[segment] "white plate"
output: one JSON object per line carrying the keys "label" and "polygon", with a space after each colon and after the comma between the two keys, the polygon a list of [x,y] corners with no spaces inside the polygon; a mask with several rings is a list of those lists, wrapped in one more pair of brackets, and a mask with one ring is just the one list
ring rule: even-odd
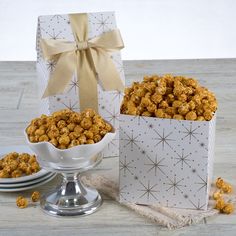
{"label": "white plate", "polygon": [[53,175],[41,182],[34,184],[23,187],[15,188],[0,188],[0,192],[17,192],[27,190],[38,187],[48,182],[53,179],[56,175],[56,173],[53,174]]}
{"label": "white plate", "polygon": [[[49,172],[43,169],[40,170],[40,171],[34,174],[27,176],[25,176],[17,178],[0,178],[0,184],[7,183],[17,183],[32,180],[43,176],[51,172]],[[12,152],[25,153],[34,154],[31,149],[27,146],[23,145],[19,146],[14,146],[0,147],[0,159],[2,159],[2,157],[8,153]]]}
{"label": "white plate", "polygon": [[55,173],[49,173],[44,176],[36,179],[34,179],[30,181],[23,182],[17,183],[6,183],[0,184],[0,188],[11,188],[20,187],[27,186],[41,182],[53,175]]}

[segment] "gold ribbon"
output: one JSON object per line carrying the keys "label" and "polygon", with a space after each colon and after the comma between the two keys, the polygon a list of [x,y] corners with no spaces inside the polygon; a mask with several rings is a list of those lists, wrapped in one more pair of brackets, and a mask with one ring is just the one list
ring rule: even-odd
{"label": "gold ribbon", "polygon": [[61,93],[63,93],[66,87],[71,80],[75,72],[76,72],[79,85],[79,92],[80,110],[84,110],[86,108],[92,108],[98,111],[98,101],[97,86],[98,80],[105,91],[114,90],[123,91],[124,85],[108,52],[118,51],[124,47],[122,39],[118,28],[91,39],[88,39],[88,19],[87,14],[70,14],[69,16],[73,34],[74,34],[75,42],[70,42],[63,40],[45,39],[41,39],[41,46],[43,54],[45,60],[56,60],[57,63],[53,72],[50,77],[47,87],[43,95],[43,98]]}

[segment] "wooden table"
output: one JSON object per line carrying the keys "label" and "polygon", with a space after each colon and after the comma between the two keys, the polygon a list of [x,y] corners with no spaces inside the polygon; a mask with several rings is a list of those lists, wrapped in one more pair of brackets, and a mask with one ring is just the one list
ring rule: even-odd
{"label": "wooden table", "polygon": [[[135,213],[104,196],[105,202],[98,212],[87,217],[75,218],[56,218],[45,215],[41,210],[39,206],[32,206],[25,209],[17,209],[15,202],[16,197],[19,193],[0,193],[0,235],[25,235],[58,235],[87,235],[172,235],[236,235],[236,214],[228,216],[224,215],[219,215],[205,220],[200,224],[171,232],[135,214]],[[211,59],[207,60],[163,60],[141,61],[124,61],[124,68],[128,85],[135,80],[141,79],[143,75],[157,73],[161,74],[166,73],[170,73],[191,76],[199,79],[201,83],[216,93],[219,105],[217,124],[214,177],[221,176],[231,181],[236,181],[236,160],[235,156],[236,152],[236,126],[235,122],[236,112],[236,59]],[[0,62],[0,146],[25,144],[22,130],[24,129],[27,123],[36,115],[38,98],[37,93],[37,82],[35,68],[35,62]],[[118,158],[107,158],[102,162],[97,171],[109,171],[117,175],[118,162]],[[56,179],[38,189],[42,192],[54,186],[59,179]],[[30,194],[29,190],[26,194]]]}

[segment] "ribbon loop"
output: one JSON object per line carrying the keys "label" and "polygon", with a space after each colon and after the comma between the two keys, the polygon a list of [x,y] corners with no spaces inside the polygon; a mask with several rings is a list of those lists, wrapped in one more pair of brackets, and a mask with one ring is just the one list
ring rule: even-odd
{"label": "ribbon loop", "polygon": [[118,51],[124,47],[123,42],[118,29],[112,30],[94,38],[88,40],[88,15],[83,13],[84,14],[70,14],[69,16],[72,30],[75,40],[74,42],[70,42],[62,40],[41,39],[41,46],[43,53],[44,59],[47,60],[57,57],[58,60],[54,70],[50,77],[45,91],[43,97],[46,97],[58,94],[63,92],[72,78],[73,74],[76,73],[79,86],[79,95],[80,109],[91,108],[98,111],[97,79],[99,80],[104,90],[116,90],[121,91],[124,89],[124,85],[114,64],[109,55],[110,52]]}

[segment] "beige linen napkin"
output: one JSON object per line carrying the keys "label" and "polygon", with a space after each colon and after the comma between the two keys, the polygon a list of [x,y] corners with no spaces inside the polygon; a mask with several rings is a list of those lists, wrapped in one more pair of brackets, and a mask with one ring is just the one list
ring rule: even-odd
{"label": "beige linen napkin", "polygon": [[[159,205],[148,205],[150,206],[143,205],[139,205],[132,203],[120,203],[123,205],[133,210],[140,215],[149,219],[158,224],[168,228],[169,229],[175,229],[184,227],[192,224],[196,224],[208,217],[218,214],[218,210],[213,209],[215,200],[210,200],[209,202],[208,211],[198,210],[183,209],[171,208],[163,207]],[[95,187],[98,191],[110,197],[116,201],[119,201],[119,192],[118,183],[102,175],[91,174],[82,177],[82,180],[86,185]],[[235,195],[229,195],[228,200],[232,202],[236,202],[236,198]],[[215,191],[214,187],[212,187],[212,191]]]}

